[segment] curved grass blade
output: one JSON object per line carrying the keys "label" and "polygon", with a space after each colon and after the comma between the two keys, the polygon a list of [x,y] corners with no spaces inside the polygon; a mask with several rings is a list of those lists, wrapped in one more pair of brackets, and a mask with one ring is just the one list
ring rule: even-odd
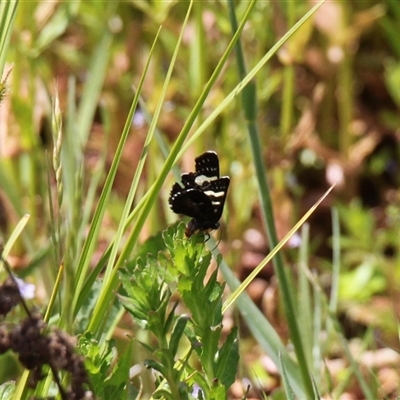
{"label": "curved grass blade", "polygon": [[319,205],[328,195],[333,189],[335,185],[334,183],[323,195],[307,212],[299,221],[287,234],[279,243],[249,275],[235,291],[231,295],[224,304],[223,309],[224,313],[236,300],[243,292],[248,286],[249,284],[258,274],[265,266],[278,252],[288,241],[293,235],[310,216],[315,210]]}

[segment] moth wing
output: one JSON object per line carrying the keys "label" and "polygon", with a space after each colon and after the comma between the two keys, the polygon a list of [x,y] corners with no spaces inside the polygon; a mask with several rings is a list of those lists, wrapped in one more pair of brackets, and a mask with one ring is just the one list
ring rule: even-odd
{"label": "moth wing", "polygon": [[197,176],[203,176],[214,180],[219,178],[219,161],[217,153],[213,151],[207,151],[195,159],[195,170]]}
{"label": "moth wing", "polygon": [[173,212],[191,217],[197,220],[207,220],[214,217],[214,209],[210,199],[202,190],[193,188],[191,189],[181,189],[180,191],[173,193],[174,187],[173,187],[169,201],[170,206]]}
{"label": "moth wing", "polygon": [[218,222],[221,217],[223,211],[228,189],[230,182],[230,178],[226,176],[216,180],[210,182],[204,190],[204,194],[208,197],[211,203],[213,210],[213,214],[212,221]]}

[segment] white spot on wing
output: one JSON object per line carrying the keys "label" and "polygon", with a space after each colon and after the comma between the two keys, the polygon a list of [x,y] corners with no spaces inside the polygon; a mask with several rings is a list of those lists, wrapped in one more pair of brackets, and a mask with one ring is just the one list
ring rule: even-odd
{"label": "white spot on wing", "polygon": [[205,183],[203,182],[208,182],[213,181],[218,179],[219,178],[215,176],[211,177],[208,177],[204,175],[200,175],[195,178],[195,183],[200,186],[201,186]]}
{"label": "white spot on wing", "polygon": [[210,196],[218,197],[222,197],[226,194],[225,193],[224,191],[219,192],[215,192],[210,190],[211,191],[206,191],[204,192],[207,196],[212,197]]}

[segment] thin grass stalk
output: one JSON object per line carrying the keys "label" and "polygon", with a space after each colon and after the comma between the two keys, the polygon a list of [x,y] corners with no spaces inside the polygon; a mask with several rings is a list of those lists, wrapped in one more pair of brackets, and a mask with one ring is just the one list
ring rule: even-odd
{"label": "thin grass stalk", "polygon": [[[257,110],[256,89],[256,84],[253,82],[243,89],[242,99],[243,105],[256,173],[263,219],[266,228],[270,246],[274,248],[278,243],[274,220],[274,215],[270,192],[266,176],[266,167],[264,164],[262,154],[262,146],[256,121]],[[291,337],[299,365],[306,393],[309,398],[313,398],[313,387],[307,362],[296,317],[296,309],[291,299],[290,286],[284,271],[284,266],[281,254],[277,253],[273,260],[274,268],[278,280]],[[233,0],[228,1],[230,12],[230,16],[233,33],[237,30],[237,25]],[[244,56],[236,58],[241,81],[246,75],[246,68],[244,62]],[[239,40],[236,44],[236,54],[243,52]]]}
{"label": "thin grass stalk", "polygon": [[302,227],[301,234],[301,244],[299,254],[298,267],[298,299],[297,297],[298,304],[299,328],[303,334],[302,337],[303,344],[308,363],[308,365],[312,365],[312,357],[313,339],[312,330],[313,313],[309,277],[310,272],[308,266],[309,238],[309,224],[305,223]]}
{"label": "thin grass stalk", "polygon": [[[59,295],[59,291],[60,287],[65,275],[64,264],[59,265],[59,266],[57,275],[52,293],[43,319],[48,324],[52,315],[57,295]],[[47,394],[52,384],[54,379],[52,374],[48,373],[45,379],[40,381],[35,389],[35,396],[41,397]],[[25,382],[24,385],[27,386],[27,382]],[[19,384],[23,384],[22,380]]]}
{"label": "thin grass stalk", "polygon": [[0,104],[2,102],[9,90],[7,83],[8,78],[12,70],[12,67],[11,67],[3,74],[2,74],[0,69]]}
{"label": "thin grass stalk", "polygon": [[51,184],[50,169],[49,162],[47,162],[47,182],[48,188],[47,192],[48,196],[50,225],[51,247],[54,256],[55,264],[58,265],[60,264],[61,255],[60,242],[60,234],[59,219],[56,219],[55,213],[53,205],[53,200],[51,188]]}
{"label": "thin grass stalk", "polygon": [[1,78],[5,65],[7,52],[12,30],[13,25],[19,0],[14,1],[1,1],[0,4],[0,76]]}
{"label": "thin grass stalk", "polygon": [[[14,160],[19,166],[20,179],[22,183],[22,187],[26,188],[27,197],[29,200],[29,208],[32,220],[37,225],[33,228],[40,230],[41,228],[40,218],[38,218],[39,212],[37,205],[38,188],[44,188],[41,181],[43,168],[46,164],[42,162],[41,151],[38,136],[35,131],[33,122],[34,120],[34,112],[33,107],[27,107],[25,118],[20,122],[21,132],[20,138],[22,146],[26,146],[27,152]],[[27,76],[25,71],[21,68],[19,78],[19,85],[26,79],[27,85],[27,94],[24,100],[29,104],[35,104],[35,89],[34,74],[30,72]],[[45,198],[45,193],[39,193],[42,198]],[[14,87],[18,87],[17,83]],[[30,68],[32,71],[32,64]]]}
{"label": "thin grass stalk", "polygon": [[12,248],[17,240],[23,232],[30,218],[30,214],[25,214],[18,223],[9,237],[7,241],[2,250],[2,256],[5,260],[7,258]]}
{"label": "thin grass stalk", "polygon": [[340,225],[338,211],[336,207],[331,209],[332,221],[332,246],[333,250],[332,255],[332,283],[330,297],[329,305],[329,309],[331,313],[336,313],[337,309],[338,299],[338,293],[340,273],[341,256],[340,235]]}
{"label": "thin grass stalk", "polygon": [[71,76],[68,78],[67,101],[67,107],[65,115],[65,128],[63,148],[61,156],[62,160],[64,176],[63,175],[64,191],[64,205],[67,223],[71,224],[75,210],[74,199],[75,180],[76,174],[76,168],[81,162],[80,158],[82,153],[78,144],[74,137],[76,129],[76,120],[77,116],[76,103],[76,82],[75,77]]}
{"label": "thin grass stalk", "polygon": [[313,292],[314,304],[312,318],[309,319],[313,324],[313,342],[312,351],[311,355],[313,359],[312,366],[313,364],[313,376],[314,382],[317,382],[319,386],[321,383],[321,366],[323,363],[322,355],[324,350],[322,349],[323,343],[321,340],[322,328],[322,299],[321,288],[317,285],[313,284]]}
{"label": "thin grass stalk", "polygon": [[[81,181],[82,169],[82,151],[79,142],[75,140],[76,134],[76,82],[74,77],[69,77],[68,82],[66,118],[62,146],[60,157],[60,161],[63,166],[62,172],[63,190],[63,218],[66,224],[63,239],[63,252],[62,256],[65,267],[65,287],[68,288],[65,293],[66,297],[63,302],[70,304],[75,288],[73,282],[75,276],[78,263],[77,261],[80,254],[78,250],[77,244],[79,240],[79,228],[81,209],[81,204],[79,200],[77,181]],[[60,318],[61,325],[67,320],[69,327],[71,320],[71,309],[65,306],[62,310],[66,315]]]}
{"label": "thin grass stalk", "polygon": [[[63,169],[61,158],[62,144],[62,117],[60,107],[57,86],[53,97],[52,114],[52,124],[53,146],[53,169],[55,174],[57,197],[57,209],[56,214],[60,217],[61,208],[63,199],[63,183],[62,179]],[[54,247],[56,254],[56,261],[57,265],[60,265],[62,252],[61,245],[61,229],[60,218],[56,218],[53,212],[53,218],[56,237],[55,247]],[[50,208],[53,210],[51,198],[50,201]],[[50,192],[50,185],[48,191]]]}

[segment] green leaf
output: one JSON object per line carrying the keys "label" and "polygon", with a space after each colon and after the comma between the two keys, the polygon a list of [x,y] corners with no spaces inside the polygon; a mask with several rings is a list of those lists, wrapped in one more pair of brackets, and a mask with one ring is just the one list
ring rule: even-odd
{"label": "green leaf", "polygon": [[237,328],[233,328],[230,332],[225,341],[219,350],[216,358],[214,364],[215,375],[224,386],[228,389],[235,381],[239,357],[238,347]]}
{"label": "green leaf", "polygon": [[225,387],[221,383],[217,382],[215,382],[209,393],[209,397],[207,397],[211,400],[222,400],[227,398],[227,393]]}
{"label": "green leaf", "polygon": [[13,399],[13,395],[15,391],[15,382],[9,381],[10,382],[6,382],[0,385],[0,400],[9,400]]}
{"label": "green leaf", "polygon": [[281,358],[280,357],[281,364],[282,374],[284,385],[286,396],[287,399],[290,400],[296,400],[296,397],[290,384],[286,371],[284,363],[283,363]]}
{"label": "green leaf", "polygon": [[170,349],[172,353],[172,357],[175,357],[177,353],[178,349],[182,336],[183,335],[188,321],[189,321],[189,317],[186,315],[181,315],[177,320],[171,335],[171,338],[169,344]]}
{"label": "green leaf", "polygon": [[80,351],[85,357],[85,366],[89,375],[92,386],[97,396],[105,398],[120,398],[118,397],[110,397],[102,395],[109,392],[122,394],[123,389],[129,377],[129,360],[127,357],[131,354],[130,350],[126,352],[118,363],[115,363],[115,346],[114,341],[104,341],[100,344],[94,337],[92,333],[87,332],[79,338],[78,346]]}
{"label": "green leaf", "polygon": [[386,277],[381,273],[374,257],[367,257],[360,265],[350,272],[342,272],[339,282],[339,300],[353,300],[364,301],[369,299],[374,294],[381,292],[386,288],[387,284]]}

